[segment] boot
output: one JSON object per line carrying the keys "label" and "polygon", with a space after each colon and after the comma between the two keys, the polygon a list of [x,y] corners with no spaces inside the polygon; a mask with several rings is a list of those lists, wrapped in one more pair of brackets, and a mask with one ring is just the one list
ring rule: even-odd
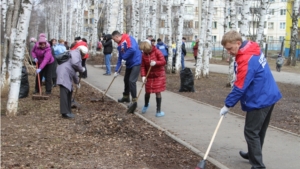
{"label": "boot", "polygon": [[146,113],[147,109],[149,108],[149,104],[150,94],[145,94],[145,104],[143,108],[142,107],[142,112],[143,114]]}
{"label": "boot", "polygon": [[56,78],[52,78],[53,86],[54,87],[56,87],[57,86],[56,82]]}
{"label": "boot", "polygon": [[157,106],[156,117],[160,117],[164,116],[164,112],[161,111],[161,102],[162,98],[156,98]]}
{"label": "boot", "polygon": [[129,95],[127,95],[123,94],[123,97],[120,99],[118,99],[118,102],[122,103],[126,102],[130,102],[130,98]]}

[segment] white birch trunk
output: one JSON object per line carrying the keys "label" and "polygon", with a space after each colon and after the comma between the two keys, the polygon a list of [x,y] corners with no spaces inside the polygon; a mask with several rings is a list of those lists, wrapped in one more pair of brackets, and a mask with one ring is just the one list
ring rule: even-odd
{"label": "white birch trunk", "polygon": [[243,4],[241,16],[242,16],[241,19],[241,24],[240,33],[242,37],[243,41],[245,41],[249,35],[249,19],[251,15],[250,14],[250,0],[243,0]]}
{"label": "white birch trunk", "polygon": [[77,0],[76,15],[74,16],[77,16],[73,18],[75,18],[75,36],[78,36],[79,34],[79,18],[80,14],[79,10],[81,2],[81,0]]}
{"label": "white birch trunk", "polygon": [[139,0],[132,0],[132,9],[133,13],[132,18],[131,33],[131,34],[136,40],[138,43],[139,28],[139,24],[140,26],[139,21]]}
{"label": "white birch trunk", "polygon": [[67,30],[67,40],[68,42],[72,42],[73,31],[72,27],[73,23],[73,17],[74,7],[75,3],[69,3],[70,7],[69,12],[69,16],[67,28],[68,32]]}
{"label": "white birch trunk", "polygon": [[269,5],[269,0],[261,0],[261,9],[259,19],[260,17],[259,22],[259,24],[257,32],[256,42],[260,45],[261,49],[263,49],[263,45],[264,37],[263,39],[264,33],[264,26],[266,21],[267,15],[267,9]]}
{"label": "white birch trunk", "polygon": [[32,0],[23,0],[22,7],[24,12],[20,14],[18,27],[17,30],[17,36],[13,59],[13,66],[9,94],[8,98],[6,115],[9,116],[13,116],[17,114],[18,102],[19,94],[21,79],[21,74],[24,56],[25,50],[25,43],[28,32],[28,30],[30,18],[32,7]]}
{"label": "white birch trunk", "polygon": [[107,24],[107,28],[105,32],[106,34],[110,34],[111,32],[110,33],[111,27],[111,15],[112,11],[111,13],[112,5],[113,5],[112,2],[114,0],[107,0],[107,7],[106,14]]}
{"label": "white birch trunk", "polygon": [[[225,0],[224,16],[224,25],[223,23],[224,30],[224,34],[229,31],[229,26],[228,26],[230,15],[229,11],[228,13],[230,5],[229,4],[229,0]],[[226,59],[228,55],[226,50],[223,48],[222,56],[222,60],[225,60]]]}
{"label": "white birch trunk", "polygon": [[6,21],[6,16],[8,7],[7,0],[3,0],[1,1],[2,5],[1,3],[2,17],[3,21],[2,22],[3,26],[3,30],[5,33]]}
{"label": "white birch trunk", "polygon": [[181,63],[182,47],[182,41],[183,25],[183,20],[184,22],[183,18],[185,5],[185,0],[181,0],[180,3],[179,18],[177,38],[177,53],[175,69],[176,69],[176,73],[178,73],[180,68],[181,67],[182,67]]}
{"label": "white birch trunk", "polygon": [[124,32],[123,24],[124,18],[124,14],[123,16],[124,12],[124,3],[123,1],[125,0],[119,0],[119,8],[118,17],[116,29],[117,30],[121,31],[119,32],[122,33]]}
{"label": "white birch trunk", "polygon": [[92,48],[93,56],[96,56],[96,49],[97,45],[96,47],[98,40],[98,28],[97,30],[98,22],[98,12],[99,2],[98,0],[94,0],[94,18],[93,29],[93,33]]}
{"label": "white birch trunk", "polygon": [[[150,25],[151,29],[149,31],[151,32],[148,34],[152,35],[155,39],[156,38],[157,30],[157,14],[156,16],[157,9],[156,11],[157,7],[157,0],[153,0],[151,1],[152,5],[152,9],[150,17],[151,15],[151,23]],[[169,7],[169,3],[170,3],[169,1],[167,2],[168,4]],[[172,2],[171,5],[172,7]]]}
{"label": "white birch trunk", "polygon": [[205,33],[207,21],[206,19],[207,17],[207,0],[202,0],[201,19],[201,24],[199,21],[199,25],[201,25],[200,30],[199,35],[200,35],[199,39],[198,48],[197,60],[195,72],[195,79],[200,79],[201,77],[201,72],[203,68],[203,64],[202,59],[204,58],[202,58],[204,51],[204,47],[206,39],[206,33]]}
{"label": "white birch trunk", "polygon": [[63,0],[63,6],[62,4],[63,8],[62,13],[63,14],[62,19],[63,22],[62,25],[63,26],[62,33],[63,31],[62,35],[62,39],[66,41],[67,39],[67,30],[66,32],[67,28],[67,9],[68,9],[66,0]]}
{"label": "white birch trunk", "polygon": [[299,8],[299,0],[295,0],[293,6],[293,13],[291,14],[292,16],[292,29],[291,36],[290,51],[289,56],[287,60],[287,65],[296,66],[296,53],[298,37],[298,26]]}
{"label": "white birch trunk", "polygon": [[1,81],[1,91],[3,91],[3,89],[7,88],[9,83],[7,78],[8,68],[7,60],[8,58],[8,47],[10,42],[9,39],[11,34],[12,22],[13,12],[14,8],[14,4],[13,0],[11,0],[8,2],[7,19],[6,26],[4,34],[3,54],[2,59],[2,64]]}
{"label": "white birch trunk", "polygon": [[[167,22],[167,27],[166,27],[168,35],[167,37],[168,39],[167,38],[168,46],[168,59],[167,68],[170,73],[172,70],[173,53],[172,44],[172,15],[171,17],[172,13],[172,0],[167,0],[167,9],[166,7],[167,13],[167,18],[166,16]],[[155,27],[157,26],[152,24],[153,26],[151,27]],[[151,32],[151,35],[153,35],[153,32]],[[152,20],[153,22],[153,19]]]}
{"label": "white birch trunk", "polygon": [[212,27],[212,19],[214,12],[214,0],[209,0],[209,4],[208,6],[209,8],[207,14],[207,23],[206,40],[205,51],[204,58],[203,71],[203,75],[204,77],[208,77],[209,75],[209,59],[211,58],[212,54],[212,31],[211,33]]}
{"label": "white birch trunk", "polygon": [[147,34],[149,34],[148,30],[149,28],[149,0],[144,0],[143,10],[143,14],[142,16],[144,17],[143,22],[143,35],[141,40],[143,40],[147,38]]}
{"label": "white birch trunk", "polygon": [[[237,22],[236,11],[235,0],[229,0],[230,2],[230,26],[232,30],[237,30],[236,24]],[[234,68],[235,56],[231,56],[229,60],[229,69],[228,80],[228,84],[232,87],[233,87],[236,77],[234,70]]]}

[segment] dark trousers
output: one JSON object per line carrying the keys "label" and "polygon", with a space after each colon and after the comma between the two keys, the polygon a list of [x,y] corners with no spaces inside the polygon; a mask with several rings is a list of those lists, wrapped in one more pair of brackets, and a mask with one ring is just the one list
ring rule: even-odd
{"label": "dark trousers", "polygon": [[85,69],[85,70],[82,74],[82,78],[87,78],[87,72],[86,63],[86,59],[82,59],[82,67],[86,68]]}
{"label": "dark trousers", "polygon": [[136,98],[137,97],[136,93],[137,95],[136,82],[137,82],[140,71],[140,65],[136,66],[131,67],[133,68],[126,68],[124,79],[124,82],[125,86],[124,93],[122,94],[126,95],[130,95],[128,94],[131,93],[132,98]]}
{"label": "dark trousers", "polygon": [[263,164],[262,151],[264,140],[269,123],[272,112],[275,104],[265,108],[255,110],[247,112],[246,116],[245,121],[244,133],[248,148],[249,161],[252,166],[252,169],[260,169],[265,168],[265,165]]}
{"label": "dark trousers", "polygon": [[[44,75],[45,79],[45,83],[46,91],[47,93],[51,93],[52,87],[52,70],[53,72],[52,68],[53,64],[49,64],[47,65],[43,68],[39,74],[40,74],[40,84],[42,84],[42,78]],[[36,76],[35,91],[39,92],[38,77],[39,76]]]}
{"label": "dark trousers", "polygon": [[71,103],[72,91],[70,91],[66,88],[64,86],[60,85],[60,113],[63,114],[67,114],[71,113]]}

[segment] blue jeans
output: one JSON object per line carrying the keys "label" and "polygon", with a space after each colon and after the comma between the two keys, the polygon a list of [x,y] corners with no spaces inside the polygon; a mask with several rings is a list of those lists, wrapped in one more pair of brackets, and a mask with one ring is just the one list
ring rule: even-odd
{"label": "blue jeans", "polygon": [[184,62],[184,54],[181,54],[181,61],[182,71],[185,67]]}
{"label": "blue jeans", "polygon": [[106,72],[107,74],[111,74],[111,69],[110,62],[111,54],[105,54],[105,58]]}

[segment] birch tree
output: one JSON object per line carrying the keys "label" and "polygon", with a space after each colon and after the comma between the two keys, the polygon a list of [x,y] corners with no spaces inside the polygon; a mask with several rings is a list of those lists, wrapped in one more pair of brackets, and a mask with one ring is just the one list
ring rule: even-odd
{"label": "birch tree", "polygon": [[241,22],[240,34],[241,34],[243,42],[245,40],[246,40],[249,34],[248,27],[249,29],[249,25],[250,11],[250,0],[243,0],[242,14],[241,12],[242,17],[240,22]]}
{"label": "birch tree", "polygon": [[[201,77],[202,69],[203,65],[202,58],[204,50],[204,43],[206,40],[206,35],[205,33],[207,20],[207,0],[202,0],[202,3],[201,8],[202,6],[201,13],[201,23],[199,35],[200,35],[199,39],[198,48],[197,60],[195,72],[195,79],[200,79]],[[200,24],[200,21],[199,22]]]}
{"label": "birch tree", "polygon": [[[224,16],[224,25],[223,23],[224,30],[224,34],[229,31],[228,22],[229,24],[230,12],[229,14],[230,7],[229,0],[225,0]],[[227,51],[223,49],[222,56],[222,60],[225,60],[226,59],[228,55],[227,56]]]}
{"label": "birch tree", "polygon": [[106,27],[107,25],[106,30],[105,32],[108,33],[111,33],[109,32],[111,28],[111,16],[112,2],[114,0],[107,0],[106,4],[107,3],[106,17],[107,21],[106,20],[106,24],[107,22]]}
{"label": "birch tree", "polygon": [[3,0],[1,1],[2,5],[1,3],[2,16],[3,22],[2,20],[3,27],[3,31],[5,31],[6,21],[6,17],[8,6],[7,2],[8,4],[7,0]]}
{"label": "birch tree", "polygon": [[[172,0],[167,0],[167,9],[166,7],[167,13],[167,17],[166,15],[167,23],[167,27],[166,27],[168,35],[167,37],[168,47],[168,59],[167,68],[170,73],[172,70],[173,53],[172,44],[172,39],[171,41],[172,33],[172,15],[171,17],[172,11]],[[155,27],[157,26],[152,24],[154,28]],[[151,35],[153,35],[153,31],[152,30]],[[152,20],[153,22],[153,19]]]}
{"label": "birch tree", "polygon": [[180,67],[182,67],[181,63],[182,47],[182,41],[183,25],[184,20],[183,17],[185,5],[185,0],[181,0],[180,3],[179,18],[178,25],[177,42],[177,50],[176,63],[175,67],[177,74],[178,72]]}
{"label": "birch tree", "polygon": [[289,57],[288,57],[286,65],[296,66],[296,53],[298,37],[298,26],[299,8],[299,0],[294,0],[292,16],[292,26],[291,39],[290,48]]}
{"label": "birch tree", "polygon": [[[235,1],[233,0],[229,0],[230,4],[230,26],[232,30],[237,30],[236,26],[237,22],[236,10]],[[229,67],[228,82],[228,86],[229,86],[233,87],[234,83],[234,82],[236,78],[235,74],[234,69],[235,56],[230,56],[229,63]]]}
{"label": "birch tree", "polygon": [[131,34],[136,40],[137,41],[138,41],[139,29],[139,24],[140,26],[139,21],[139,0],[132,0],[132,13],[133,11],[132,20],[131,30]]}
{"label": "birch tree", "polygon": [[122,33],[124,32],[123,23],[124,25],[123,21],[124,15],[123,16],[124,10],[124,0],[119,0],[119,10],[117,23],[116,30],[120,30],[121,34]]}
{"label": "birch tree", "polygon": [[92,46],[93,56],[96,56],[96,45],[98,41],[98,27],[97,29],[98,23],[98,12],[99,2],[98,0],[94,0],[94,16],[93,31],[93,35]]}
{"label": "birch tree", "polygon": [[68,32],[67,37],[67,41],[70,42],[71,42],[73,37],[72,38],[73,34],[73,29],[74,31],[73,26],[73,18],[74,20],[73,16],[74,8],[75,3],[69,3],[70,7],[69,8],[69,15],[68,24],[67,31],[68,29],[67,34]]}
{"label": "birch tree", "polygon": [[214,11],[214,0],[209,0],[209,4],[208,6],[209,8],[207,14],[207,21],[206,38],[206,42],[204,56],[203,72],[203,76],[208,77],[209,75],[209,59],[211,58],[212,54],[212,31],[211,33],[212,27],[212,19]]}
{"label": "birch tree", "polygon": [[22,9],[23,7],[22,13],[20,13],[19,22],[17,29],[17,36],[14,51],[14,55],[12,59],[13,64],[10,88],[8,98],[6,115],[8,116],[12,116],[16,115],[18,106],[18,102],[19,94],[21,79],[21,74],[24,56],[25,50],[24,51],[26,38],[28,33],[28,29],[30,18],[32,7],[32,0],[23,0],[22,5]]}
{"label": "birch tree", "polygon": [[261,0],[261,7],[259,15],[259,23],[257,33],[256,41],[259,45],[262,50],[263,47],[263,42],[264,28],[266,20],[267,14],[267,8],[269,4],[269,0]]}
{"label": "birch tree", "polygon": [[[151,25],[150,23],[151,29],[149,30],[149,34],[152,35],[154,36],[152,37],[156,37],[157,31],[157,14],[156,16],[157,10],[157,0],[153,0],[149,2],[151,2],[152,9],[150,14],[151,18]],[[172,6],[172,2],[173,1],[169,2],[171,0],[168,0],[167,2],[168,6],[170,2],[171,4]],[[172,10],[172,7],[171,8]],[[171,26],[171,23],[170,24]]]}
{"label": "birch tree", "polygon": [[147,38],[147,35],[149,27],[149,0],[144,0],[143,9],[143,15],[141,16],[145,17],[143,19],[143,26],[142,35],[143,33],[141,40],[142,38],[142,40]]}

